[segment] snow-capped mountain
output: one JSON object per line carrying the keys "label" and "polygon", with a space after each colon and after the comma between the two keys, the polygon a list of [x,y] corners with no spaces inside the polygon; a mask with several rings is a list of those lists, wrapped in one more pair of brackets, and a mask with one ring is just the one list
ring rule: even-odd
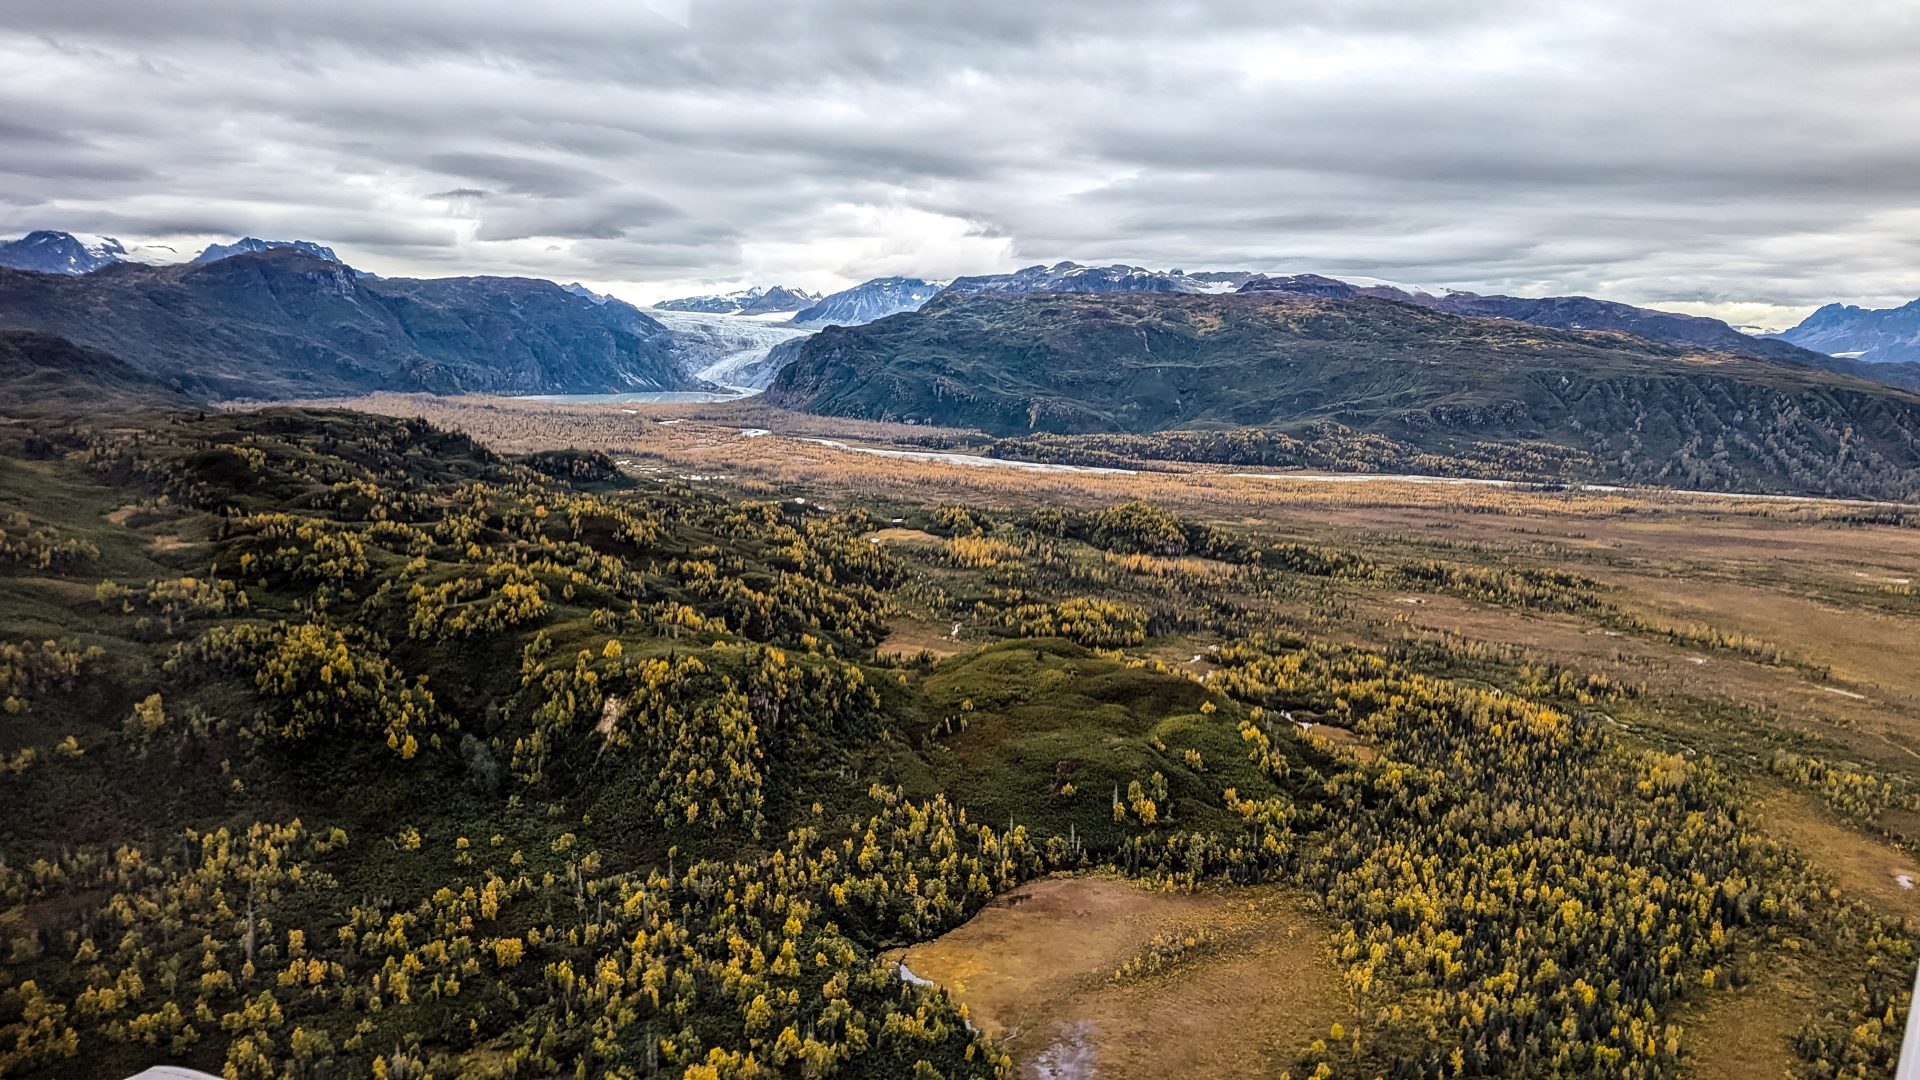
{"label": "snow-capped mountain", "polygon": [[116,238],[39,229],[20,239],[0,244],[0,266],[23,270],[72,275],[86,274],[117,262],[128,261],[127,249]]}
{"label": "snow-capped mountain", "polygon": [[327,261],[345,265],[331,248],[307,240],[264,240],[249,236],[228,244],[211,244],[191,261],[196,264],[203,264],[245,253],[254,253],[275,249],[293,249]]}
{"label": "snow-capped mountain", "polygon": [[654,308],[660,310],[736,315],[758,315],[798,311],[811,305],[821,298],[817,295],[776,285],[769,288],[755,287],[730,293],[672,299],[655,303]]}
{"label": "snow-capped mountain", "polygon": [[779,367],[766,363],[770,353],[783,343],[810,336],[813,331],[781,323],[722,313],[663,310],[656,308],[649,312],[652,318],[667,328],[671,335],[673,354],[686,375],[719,385],[758,390],[769,384]]}
{"label": "snow-capped mountain", "polygon": [[756,316],[799,311],[821,300],[821,295],[775,285],[768,289],[755,300],[744,307],[738,314],[745,316]]}
{"label": "snow-capped mountain", "polygon": [[1835,303],[1821,307],[1799,324],[1779,334],[1778,338],[1799,346],[1838,357],[1853,358],[1872,363],[1894,363],[1920,361],[1920,299],[1898,307],[1886,309],[1871,309]]}
{"label": "snow-capped mountain", "polygon": [[792,320],[795,326],[817,327],[832,325],[852,326],[865,324],[899,312],[917,310],[941,290],[941,283],[898,276],[874,279],[826,297],[797,313]]}
{"label": "snow-capped mountain", "polygon": [[575,282],[561,286],[565,291],[589,300],[597,304],[604,304],[613,298],[607,295],[595,293],[580,283]]}
{"label": "snow-capped mountain", "polygon": [[1158,271],[1123,264],[1095,267],[1062,261],[1051,267],[1036,265],[1008,274],[984,275],[956,278],[944,291],[956,294],[1042,291],[1092,293],[1138,292],[1192,293],[1230,291],[1227,281],[1235,274],[1211,274],[1191,277],[1179,271]]}

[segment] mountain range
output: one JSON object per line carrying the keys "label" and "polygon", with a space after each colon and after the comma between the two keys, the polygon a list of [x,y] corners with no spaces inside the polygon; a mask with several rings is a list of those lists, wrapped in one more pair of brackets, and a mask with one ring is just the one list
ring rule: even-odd
{"label": "mountain range", "polygon": [[241,254],[255,253],[279,249],[292,249],[332,263],[345,264],[331,248],[314,242],[302,240],[265,240],[249,236],[228,244],[211,244],[191,261],[200,265]]}
{"label": "mountain range", "polygon": [[1358,297],[1396,301],[1460,316],[1505,319],[1559,329],[1606,331],[1630,334],[1656,342],[1730,352],[1801,364],[1865,378],[1920,392],[1920,364],[1871,364],[1802,347],[1790,340],[1746,334],[1719,320],[1579,296],[1528,298],[1450,290],[1427,291],[1387,285],[1361,285],[1310,274],[1285,277],[1254,276],[1238,289],[1244,293],[1274,293],[1342,299]]}
{"label": "mountain range", "polygon": [[979,429],[991,434],[1157,432],[1179,429],[1261,428],[1285,432],[1329,422],[1441,453],[1478,442],[1569,447],[1593,455],[1595,479],[1906,497],[1920,490],[1920,395],[1795,362],[1602,331],[1552,329],[1503,318],[1467,317],[1374,296],[1330,297],[1257,289],[1232,295],[1125,293],[944,294],[920,310],[855,328],[831,327],[786,348],[792,358],[766,391],[767,404],[818,413]]}
{"label": "mountain range", "polygon": [[1821,352],[1870,364],[1920,364],[1920,299],[1898,307],[1887,309],[1867,309],[1851,305],[1829,304],[1820,308],[1796,326],[1778,335],[1779,340]]}
{"label": "mountain range", "polygon": [[1180,271],[1159,271],[1122,264],[1097,267],[1061,261],[1053,266],[1035,265],[1007,274],[969,276],[957,278],[944,291],[953,294],[1046,292],[1093,293],[1144,292],[1187,293],[1227,291],[1251,274],[1226,273],[1189,276]]}
{"label": "mountain range", "polygon": [[[1311,275],[1272,276],[1249,271],[1154,270],[1125,264],[1090,266],[1068,262],[940,283],[905,276],[874,279],[824,298],[778,286],[662,302],[654,315],[583,287],[522,278],[378,279],[349,268],[324,244],[251,238],[209,246],[190,263],[157,266],[129,261],[126,247],[110,238],[41,231],[0,247],[0,264],[18,264],[38,273],[0,270],[0,325],[61,335],[80,347],[108,351],[138,371],[202,399],[353,394],[376,389],[518,393],[584,393],[766,387],[787,364],[819,356],[807,336],[815,327],[860,327],[965,298],[1064,295],[1305,298],[1341,303],[1390,302],[1458,317],[1503,320],[1562,330],[1601,331],[1681,348],[1749,356],[1920,390],[1920,346],[1920,302],[1884,312],[1830,305],[1782,336],[1752,336],[1717,321],[1579,296],[1535,298],[1480,294]],[[1085,328],[1021,319],[1036,347]],[[915,415],[912,393],[880,407],[880,412]],[[1041,397],[1041,415],[1067,400]],[[934,380],[946,392],[969,396],[966,388]]]}
{"label": "mountain range", "polygon": [[943,286],[937,282],[898,276],[872,279],[851,288],[829,295],[797,313],[792,321],[796,326],[815,327],[830,325],[862,325],[893,314],[917,309],[940,292]]}
{"label": "mountain range", "polygon": [[800,311],[818,301],[819,295],[776,285],[765,288],[757,286],[729,293],[671,299],[655,303],[653,307],[661,310],[751,316]]}
{"label": "mountain range", "polygon": [[673,336],[665,327],[626,303],[596,303],[545,280],[519,278],[373,279],[289,246],[202,262],[158,267],[120,262],[80,277],[0,269],[0,325],[39,331],[114,354],[133,368],[196,397],[212,399],[346,395],[378,390],[515,393],[639,391],[708,389],[705,383],[686,374],[675,357]]}

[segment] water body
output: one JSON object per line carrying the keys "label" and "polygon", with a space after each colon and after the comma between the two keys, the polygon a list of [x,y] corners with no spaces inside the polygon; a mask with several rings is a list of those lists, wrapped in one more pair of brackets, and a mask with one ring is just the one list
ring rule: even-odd
{"label": "water body", "polygon": [[523,395],[517,399],[565,404],[699,404],[727,402],[751,396],[761,391],[748,388],[729,388],[730,392],[720,393],[693,391],[615,393],[603,394],[567,394]]}

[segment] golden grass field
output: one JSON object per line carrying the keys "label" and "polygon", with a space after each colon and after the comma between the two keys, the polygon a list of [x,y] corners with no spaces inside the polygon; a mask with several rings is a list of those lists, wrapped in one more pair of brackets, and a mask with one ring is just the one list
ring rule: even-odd
{"label": "golden grass field", "polygon": [[[1178,1075],[1241,1076],[1276,1074],[1294,1048],[1326,1033],[1346,1016],[1338,971],[1325,945],[1326,929],[1298,899],[1269,886],[1182,893],[1157,891],[1118,878],[1049,878],[1019,888],[955,931],[905,951],[900,958],[915,975],[942,983],[969,1007],[972,1022],[1011,1048],[1024,1076],[1071,1080],[1093,1076],[1140,1080]],[[1201,953],[1154,975],[1116,980],[1113,972],[1159,937],[1191,939],[1204,931],[1211,940]]]}

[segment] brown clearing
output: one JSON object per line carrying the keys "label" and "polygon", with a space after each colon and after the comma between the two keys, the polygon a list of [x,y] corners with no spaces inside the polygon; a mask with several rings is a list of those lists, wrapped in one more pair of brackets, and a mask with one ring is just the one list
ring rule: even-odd
{"label": "brown clearing", "polygon": [[1895,918],[1920,919],[1920,889],[1900,885],[1899,876],[1904,875],[1909,882],[1920,881],[1920,862],[1889,844],[1839,822],[1831,812],[1808,796],[1778,784],[1754,783],[1748,805],[1762,832],[1795,848],[1811,864],[1831,874],[1846,895],[1869,904],[1882,915]]}
{"label": "brown clearing", "polygon": [[[923,505],[965,498],[974,505],[1095,506],[1140,497],[1183,512],[1253,514],[1279,509],[1378,529],[1385,511],[1401,512],[1459,530],[1477,512],[1487,519],[1481,530],[1505,532],[1526,513],[1599,520],[1623,514],[1694,521],[1697,515],[1814,523],[1858,512],[1856,507],[1830,501],[1801,503],[1729,499],[1711,494],[1643,489],[1620,492],[1536,492],[1479,485],[1438,485],[1394,481],[1330,484],[1305,479],[1234,476],[1218,467],[1159,463],[1137,474],[1047,473],[892,459],[880,466],[869,456],[800,440],[824,436],[880,444],[909,439],[960,440],[965,432],[800,414],[758,406],[625,406],[568,404],[482,397],[439,397],[382,393],[358,398],[300,402],[302,406],[338,405],[380,415],[418,417],[464,432],[504,454],[572,446],[673,464],[678,468],[801,484],[871,496],[902,497]],[[750,423],[774,432],[770,437],[740,440],[739,427]],[[1852,534],[1903,532],[1920,548],[1920,531],[1881,527]],[[650,421],[651,416],[681,420],[668,426]]]}
{"label": "brown clearing", "polygon": [[899,527],[890,527],[868,534],[867,539],[884,544],[909,543],[939,543],[941,538],[922,530]]}
{"label": "brown clearing", "polygon": [[1805,970],[1806,964],[1798,958],[1786,953],[1755,958],[1742,966],[1760,974],[1755,981],[1737,989],[1717,993],[1677,1017],[1684,1028],[1683,1045],[1693,1062],[1685,1074],[1691,1080],[1776,1080],[1800,1075],[1804,1064],[1795,1056],[1789,1040],[1820,1010],[1823,998],[1830,999],[1830,987],[1823,994],[1818,976]]}
{"label": "brown clearing", "polygon": [[[1326,928],[1282,888],[1267,886],[1166,893],[1110,877],[1049,878],[1025,885],[942,938],[910,948],[901,958],[914,975],[941,983],[969,1008],[972,1021],[1014,1054],[1022,1076],[1060,1080],[1097,1075],[1104,1080],[1187,1076],[1230,1077],[1274,1075],[1314,1038],[1325,1038],[1332,1023],[1348,1018],[1337,969],[1326,947]],[[1205,928],[1217,944],[1157,974],[1116,982],[1111,974],[1159,935],[1187,934]]]}
{"label": "brown clearing", "polygon": [[1355,760],[1364,763],[1372,761],[1378,757],[1378,751],[1349,729],[1323,724],[1317,724],[1301,734],[1309,742],[1321,744],[1327,748],[1345,752]]}
{"label": "brown clearing", "polygon": [[[1762,712],[1784,730],[1811,733],[1882,767],[1912,771],[1920,761],[1911,748],[1920,732],[1920,707],[1895,700],[1871,700],[1835,693],[1800,669],[1767,665],[1721,651],[1706,651],[1623,632],[1608,633],[1567,616],[1524,613],[1432,594],[1416,607],[1375,600],[1362,601],[1383,620],[1398,616],[1410,627],[1447,631],[1472,640],[1522,646],[1580,670],[1598,672],[1666,694],[1734,702]],[[1771,640],[1789,655],[1801,656],[1807,630],[1783,626],[1781,635]]]}
{"label": "brown clearing", "polygon": [[1856,608],[1849,610],[1764,585],[1669,578],[1631,589],[1640,605],[1673,624],[1703,623],[1777,643],[1797,660],[1830,668],[1839,682],[1879,688],[1889,694],[1920,702],[1920,665],[1914,661],[1920,650],[1920,620]]}
{"label": "brown clearing", "polygon": [[878,645],[878,651],[897,655],[912,656],[923,651],[930,652],[939,657],[953,656],[972,647],[968,644],[958,641],[950,635],[951,626],[942,626],[915,620],[897,620],[889,625],[889,635]]}

